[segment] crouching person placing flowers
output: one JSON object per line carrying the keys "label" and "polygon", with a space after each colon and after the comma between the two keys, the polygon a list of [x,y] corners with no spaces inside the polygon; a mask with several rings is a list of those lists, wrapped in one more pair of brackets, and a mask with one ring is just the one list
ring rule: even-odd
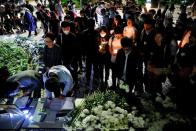
{"label": "crouching person placing flowers", "polygon": [[49,71],[44,74],[43,79],[45,85],[46,91],[46,97],[48,98],[52,98],[52,92],[54,92],[54,96],[59,98],[63,98],[62,99],[67,96],[67,95],[71,90],[73,87],[73,80],[72,76],[70,72],[65,66],[59,65],[58,66],[54,66],[49,69]]}

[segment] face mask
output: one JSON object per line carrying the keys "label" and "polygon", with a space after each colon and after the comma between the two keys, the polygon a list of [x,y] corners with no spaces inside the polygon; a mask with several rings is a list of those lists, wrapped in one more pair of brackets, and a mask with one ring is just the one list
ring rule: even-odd
{"label": "face mask", "polygon": [[100,34],[101,37],[105,37],[106,36],[105,32],[104,34]]}
{"label": "face mask", "polygon": [[69,34],[69,31],[63,31],[64,34],[67,35]]}

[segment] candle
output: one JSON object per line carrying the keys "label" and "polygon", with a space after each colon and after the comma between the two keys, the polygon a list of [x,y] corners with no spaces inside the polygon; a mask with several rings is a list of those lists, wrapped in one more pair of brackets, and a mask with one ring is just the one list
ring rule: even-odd
{"label": "candle", "polygon": [[181,42],[179,39],[177,42],[178,45],[178,47]]}
{"label": "candle", "polygon": [[113,52],[116,54],[118,50],[116,49],[115,48]]}
{"label": "candle", "polygon": [[99,49],[102,49],[102,45],[99,45]]}

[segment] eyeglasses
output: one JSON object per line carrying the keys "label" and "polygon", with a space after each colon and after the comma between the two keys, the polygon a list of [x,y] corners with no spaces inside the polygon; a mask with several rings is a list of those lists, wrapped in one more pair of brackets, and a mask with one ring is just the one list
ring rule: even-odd
{"label": "eyeglasses", "polygon": [[50,41],[44,40],[45,43],[52,43],[54,41]]}

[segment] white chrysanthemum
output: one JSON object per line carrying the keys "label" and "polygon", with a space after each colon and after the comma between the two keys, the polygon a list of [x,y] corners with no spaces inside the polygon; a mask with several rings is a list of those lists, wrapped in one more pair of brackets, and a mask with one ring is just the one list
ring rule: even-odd
{"label": "white chrysanthemum", "polygon": [[160,103],[164,102],[163,101],[162,97],[158,96],[155,98],[156,103],[157,102]]}
{"label": "white chrysanthemum", "polygon": [[110,101],[107,101],[106,105],[111,108],[114,108],[116,106],[114,102]]}
{"label": "white chrysanthemum", "polygon": [[120,114],[119,117],[119,119],[124,119],[125,116],[122,114]]}
{"label": "white chrysanthemum", "polygon": [[129,121],[133,121],[134,117],[135,116],[131,113],[130,112],[127,116]]}
{"label": "white chrysanthemum", "polygon": [[90,116],[87,116],[87,117],[83,119],[82,123],[85,124],[89,123],[91,120]]}
{"label": "white chrysanthemum", "polygon": [[137,111],[132,111],[131,113],[134,115],[136,115]]}
{"label": "white chrysanthemum", "polygon": [[129,131],[135,131],[135,129],[131,127],[130,127]]}
{"label": "white chrysanthemum", "polygon": [[88,115],[90,113],[88,109],[84,109],[83,112],[84,114]]}
{"label": "white chrysanthemum", "polygon": [[86,131],[94,131],[94,127],[90,126],[86,128]]}
{"label": "white chrysanthemum", "polygon": [[87,116],[82,112],[80,115],[81,118],[83,118]]}
{"label": "white chrysanthemum", "polygon": [[99,114],[103,111],[97,107],[95,107],[91,110],[97,115]]}
{"label": "white chrysanthemum", "polygon": [[105,109],[108,109],[110,106],[109,107],[108,103],[105,103],[104,105]]}
{"label": "white chrysanthemum", "polygon": [[145,122],[143,118],[141,117],[133,117],[132,121],[131,119],[131,123],[132,123],[134,127],[138,128],[142,128],[145,127]]}
{"label": "white chrysanthemum", "polygon": [[80,121],[76,121],[75,124],[76,127],[81,127],[81,122]]}
{"label": "white chrysanthemum", "polygon": [[99,110],[103,110],[103,106],[102,105],[98,105],[97,107]]}
{"label": "white chrysanthemum", "polygon": [[123,110],[123,114],[126,115],[128,114],[128,111],[127,110]]}
{"label": "white chrysanthemum", "polygon": [[117,112],[121,113],[121,108],[119,107],[115,107],[115,109],[113,109]]}
{"label": "white chrysanthemum", "polygon": [[137,108],[134,106],[133,105],[132,110],[136,110]]}

